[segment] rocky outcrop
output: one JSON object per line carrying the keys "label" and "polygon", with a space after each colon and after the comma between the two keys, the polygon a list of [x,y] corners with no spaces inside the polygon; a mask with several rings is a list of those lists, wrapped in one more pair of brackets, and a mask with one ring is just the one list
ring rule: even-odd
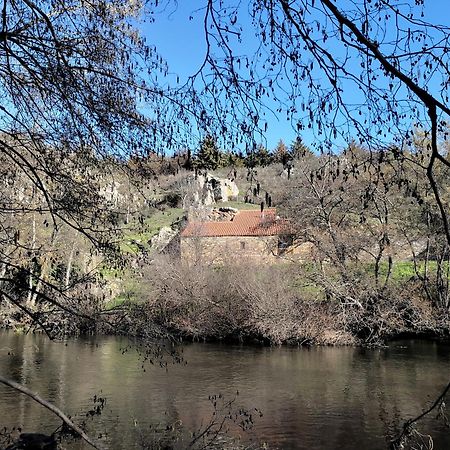
{"label": "rocky outcrop", "polygon": [[206,220],[211,221],[228,221],[232,220],[237,213],[238,211],[237,209],[228,207],[224,207],[220,208],[213,208],[209,214],[207,215]]}
{"label": "rocky outcrop", "polygon": [[239,189],[234,181],[227,178],[221,178],[213,176],[209,174],[205,174],[196,176],[192,175],[186,178],[183,188],[184,193],[183,200],[183,207],[187,208],[191,206],[212,205],[218,202],[226,202],[236,200],[239,193]]}
{"label": "rocky outcrop", "polygon": [[285,166],[280,174],[281,179],[282,178],[289,179],[292,178],[290,177],[297,174],[297,169],[296,169],[292,166]]}
{"label": "rocky outcrop", "polygon": [[159,252],[162,252],[168,246],[178,233],[178,230],[172,228],[167,226],[160,229],[158,234],[151,238],[150,242],[152,250]]}

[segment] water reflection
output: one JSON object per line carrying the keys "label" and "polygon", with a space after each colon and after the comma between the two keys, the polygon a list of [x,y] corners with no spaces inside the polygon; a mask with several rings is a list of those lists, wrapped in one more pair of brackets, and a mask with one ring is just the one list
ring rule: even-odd
{"label": "water reflection", "polygon": [[[136,431],[145,429],[149,424],[179,421],[188,429],[193,430],[203,425],[212,412],[207,395],[221,393],[231,398],[239,390],[238,403],[248,408],[257,407],[265,413],[245,439],[270,442],[271,448],[296,449],[380,449],[386,446],[385,435],[405,419],[416,414],[437,394],[450,375],[450,349],[448,345],[417,341],[396,342],[386,349],[374,350],[347,348],[321,348],[313,349],[245,347],[220,345],[185,345],[183,354],[188,365],[173,365],[167,370],[145,364],[145,373],[139,355],[132,349],[124,354],[122,350],[130,342],[120,338],[79,339],[56,343],[48,341],[44,336],[28,336],[0,333],[0,369],[2,374],[25,384],[75,417],[92,406],[90,399],[97,394],[108,398],[106,411],[92,424],[96,432],[106,433],[109,448],[133,448],[136,444]],[[0,385],[0,426],[21,425],[24,430],[51,432],[59,424],[58,420],[28,399]],[[435,437],[435,448],[450,448],[450,436],[440,423],[429,419],[422,429]]]}

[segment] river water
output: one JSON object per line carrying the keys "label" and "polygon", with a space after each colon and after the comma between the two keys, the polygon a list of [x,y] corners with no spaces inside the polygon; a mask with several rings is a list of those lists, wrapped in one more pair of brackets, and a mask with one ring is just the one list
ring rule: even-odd
{"label": "river water", "polygon": [[[450,378],[450,346],[446,344],[415,340],[393,342],[386,349],[332,348],[278,348],[201,344],[187,344],[182,347],[183,362],[177,363],[169,357],[167,368],[145,361],[146,352],[136,351],[136,346],[125,338],[107,337],[69,339],[62,342],[52,342],[41,335],[20,335],[9,332],[0,332],[0,373],[27,386],[71,415],[76,420],[81,420],[92,407],[92,399],[95,395],[107,398],[106,406],[100,415],[87,420],[88,430],[95,438],[100,435],[104,448],[123,449],[140,448],[142,442],[148,443],[161,427],[171,424],[177,429],[193,431],[205,428],[213,416],[213,408],[208,396],[219,395],[218,408],[226,401],[235,399],[232,408],[237,411],[244,409],[252,413],[254,426],[246,432],[231,424],[228,435],[250,445],[267,441],[270,449],[387,449],[386,434],[395,432],[403,420],[416,415],[436,397]],[[0,384],[0,427],[21,426],[23,431],[51,433],[60,422],[28,398]],[[441,420],[437,420],[433,415],[420,424],[420,432],[433,436],[435,449],[450,449],[450,433]],[[86,448],[80,441],[70,448]],[[178,447],[186,448],[186,440]]]}

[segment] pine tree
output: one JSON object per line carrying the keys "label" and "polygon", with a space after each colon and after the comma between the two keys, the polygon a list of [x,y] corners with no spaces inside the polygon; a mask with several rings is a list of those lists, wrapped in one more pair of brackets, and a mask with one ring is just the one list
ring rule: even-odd
{"label": "pine tree", "polygon": [[280,140],[274,150],[274,160],[277,162],[282,163],[284,167],[291,158],[288,148],[283,141],[284,140]]}
{"label": "pine tree", "polygon": [[203,170],[216,170],[219,165],[220,161],[220,152],[218,147],[217,142],[215,137],[209,134],[207,134],[204,138],[201,143],[194,162],[196,168]]}
{"label": "pine tree", "polygon": [[272,162],[272,156],[269,151],[264,145],[261,144],[257,146],[255,153],[255,157],[256,165],[258,165],[264,167],[271,164]]}
{"label": "pine tree", "polygon": [[300,136],[297,136],[295,140],[292,143],[290,147],[290,154],[293,159],[298,159],[303,158],[306,156],[313,155],[313,154],[309,147],[305,144]]}

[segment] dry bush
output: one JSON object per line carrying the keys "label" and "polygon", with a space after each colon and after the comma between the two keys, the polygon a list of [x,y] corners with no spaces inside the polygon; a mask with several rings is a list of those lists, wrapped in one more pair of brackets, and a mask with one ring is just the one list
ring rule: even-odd
{"label": "dry bush", "polygon": [[333,297],[333,292],[330,292],[331,297],[336,305],[335,316],[341,325],[341,329],[347,331],[354,339],[356,343],[367,345],[379,345],[392,338],[406,334],[436,334],[446,332],[443,327],[439,325],[442,313],[431,306],[419,284],[414,282],[408,282],[402,285],[392,286],[382,289],[377,289],[371,282],[368,276],[354,285],[350,293],[354,301],[351,302],[341,297]]}
{"label": "dry bush", "polygon": [[442,318],[442,314],[435,310],[413,282],[380,290],[370,280],[370,276],[366,279],[350,280],[348,285],[329,282],[323,284],[325,294],[321,296],[300,289],[293,281],[298,277],[295,266],[262,266],[230,265],[219,267],[199,265],[188,266],[165,255],[154,262],[145,276],[142,291],[145,295],[146,321],[177,335],[192,339],[228,339],[249,341],[254,340],[275,344],[340,345],[379,345],[387,339],[406,333],[429,333],[448,332],[448,322]]}
{"label": "dry bush", "polygon": [[248,340],[255,339],[275,344],[288,343],[313,344],[349,344],[355,342],[351,335],[344,330],[336,314],[336,305],[326,301],[312,301],[308,299],[301,299],[292,284],[294,277],[287,266],[275,267],[252,267],[241,265],[218,267],[208,267],[200,265],[189,267],[167,257],[159,259],[145,276],[147,283],[144,289],[147,293],[148,306],[153,312],[153,320],[175,333],[194,339],[233,339]]}

